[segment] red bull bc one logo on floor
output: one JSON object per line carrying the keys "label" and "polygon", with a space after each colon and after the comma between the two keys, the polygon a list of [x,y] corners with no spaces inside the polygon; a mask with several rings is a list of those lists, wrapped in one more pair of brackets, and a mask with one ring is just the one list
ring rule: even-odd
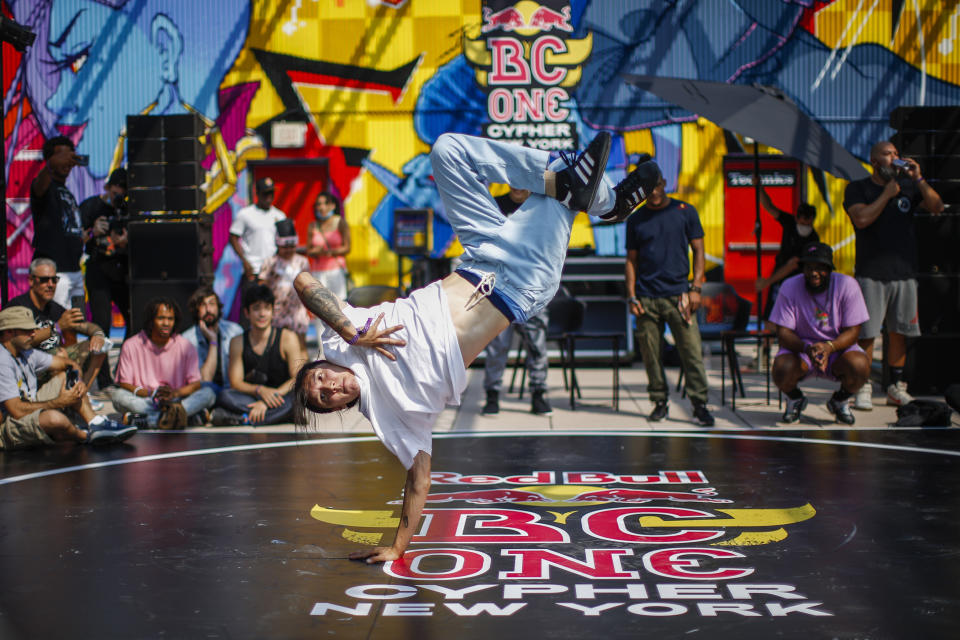
{"label": "red bull bc one logo on floor", "polygon": [[[385,573],[389,578],[348,587],[341,602],[315,602],[310,615],[369,616],[375,604],[384,601],[381,616],[432,616],[440,608],[459,616],[519,616],[535,607],[552,607],[576,616],[627,615],[655,617],[676,616],[720,616],[769,617],[833,615],[824,603],[806,595],[796,586],[758,574],[750,559],[750,550],[784,543],[791,529],[815,517],[817,511],[808,503],[782,508],[738,508],[733,498],[721,494],[701,471],[661,471],[648,475],[621,475],[600,471],[534,471],[515,476],[469,475],[444,471],[435,472],[420,527],[403,559],[369,569]],[[314,506],[310,516],[339,530],[342,537],[363,546],[389,543],[397,526],[402,498],[387,501],[384,510],[347,510]]]}

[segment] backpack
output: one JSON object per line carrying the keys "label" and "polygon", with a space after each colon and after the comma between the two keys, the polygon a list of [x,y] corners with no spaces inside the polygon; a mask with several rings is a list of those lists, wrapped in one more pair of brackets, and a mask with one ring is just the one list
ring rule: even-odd
{"label": "backpack", "polygon": [[942,402],[926,400],[915,400],[905,405],[899,406],[896,411],[898,419],[894,426],[950,427],[952,411],[948,405]]}

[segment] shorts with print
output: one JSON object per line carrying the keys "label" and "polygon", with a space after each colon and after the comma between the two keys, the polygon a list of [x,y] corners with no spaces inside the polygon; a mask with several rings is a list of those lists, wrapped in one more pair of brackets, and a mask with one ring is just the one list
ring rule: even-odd
{"label": "shorts with print", "polygon": [[[66,356],[81,366],[81,372],[86,369],[86,361],[90,354],[90,344],[89,340],[84,340],[73,344],[64,348],[66,352]],[[38,382],[41,386],[52,379],[56,374],[47,369],[38,374]],[[55,349],[50,355],[57,355]]]}
{"label": "shorts with print", "polygon": [[[6,415],[0,423],[0,449],[5,450],[23,449],[55,443],[40,427],[39,420],[41,410],[37,410],[19,419]],[[53,399],[59,395],[61,384],[61,378],[54,378],[39,388],[37,395],[37,401],[41,402]]]}
{"label": "shorts with print", "polygon": [[913,279],[890,281],[880,281],[858,276],[856,279],[861,288],[870,319],[861,326],[860,339],[874,338],[880,335],[882,328],[886,327],[887,331],[913,337],[921,335],[918,320],[918,304],[917,281]]}

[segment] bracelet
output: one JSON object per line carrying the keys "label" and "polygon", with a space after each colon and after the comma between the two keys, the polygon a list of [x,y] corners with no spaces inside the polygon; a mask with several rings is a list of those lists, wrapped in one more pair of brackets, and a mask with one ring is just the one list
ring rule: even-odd
{"label": "bracelet", "polygon": [[136,386],[133,392],[134,395],[138,397],[139,397],[139,391],[144,389],[140,386]]}
{"label": "bracelet", "polygon": [[639,303],[639,301],[637,297],[631,297],[627,299],[628,304],[629,303]]}
{"label": "bracelet", "polygon": [[691,284],[689,287],[689,291],[692,292],[701,293],[703,289],[699,286]]}
{"label": "bracelet", "polygon": [[358,329],[354,337],[347,341],[347,345],[355,345],[361,336],[365,335],[369,331],[373,318],[369,316],[363,329]]}
{"label": "bracelet", "polygon": [[922,175],[919,179],[915,180],[915,183],[918,184],[925,181],[925,179]]}
{"label": "bracelet", "polygon": [[98,336],[106,338],[104,337],[106,337],[104,332],[101,330],[102,331],[97,331],[93,333],[91,337],[95,337]]}
{"label": "bracelet", "polygon": [[836,352],[837,350],[835,346],[832,342],[828,340],[827,343],[830,347],[831,348],[831,352]]}

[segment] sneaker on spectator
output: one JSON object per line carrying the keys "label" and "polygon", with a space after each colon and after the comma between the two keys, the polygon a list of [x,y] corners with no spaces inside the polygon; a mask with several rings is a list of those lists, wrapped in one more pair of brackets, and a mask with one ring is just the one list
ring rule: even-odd
{"label": "sneaker on spectator", "polygon": [[538,415],[551,415],[553,412],[550,404],[546,397],[546,392],[543,390],[536,390],[532,392],[531,408],[531,412]]}
{"label": "sneaker on spectator", "polygon": [[829,412],[835,416],[836,422],[851,425],[855,423],[855,418],[849,404],[848,399],[838,400],[835,393],[828,401],[826,406]]}
{"label": "sneaker on spectator", "polygon": [[854,397],[853,408],[860,411],[872,411],[873,407],[872,398],[872,385],[868,380],[857,392]]}
{"label": "sneaker on spectator", "polygon": [[499,413],[499,393],[497,390],[489,389],[486,392],[486,402],[481,411],[481,415],[493,415]]}
{"label": "sneaker on spectator", "polygon": [[708,410],[705,404],[693,404],[693,415],[695,422],[702,426],[712,427],[715,424],[715,420]]}
{"label": "sneaker on spectator", "polygon": [[129,412],[121,413],[120,421],[123,425],[138,427],[136,428],[143,429],[149,427],[147,414]]}
{"label": "sneaker on spectator", "polygon": [[904,380],[896,383],[889,385],[887,389],[887,405],[902,406],[908,404],[915,399],[907,392],[907,384]]}
{"label": "sneaker on spectator", "polygon": [[130,438],[137,432],[137,428],[133,426],[129,426],[113,420],[104,418],[98,422],[90,423],[86,443],[93,445],[102,445],[122,442]]}
{"label": "sneaker on spectator", "polygon": [[665,400],[660,400],[655,402],[654,408],[647,418],[653,422],[660,422],[668,416],[668,402]]}
{"label": "sneaker on spectator", "polygon": [[794,400],[788,397],[787,396],[785,410],[782,416],[782,422],[788,424],[796,423],[799,419],[802,411],[807,407],[807,398],[802,396]]}
{"label": "sneaker on spectator", "polygon": [[215,407],[212,412],[210,421],[213,426],[236,426],[245,424],[246,417],[242,415],[233,413],[221,407]]}
{"label": "sneaker on spectator", "polygon": [[181,403],[177,402],[171,402],[163,407],[157,424],[158,428],[163,430],[178,429],[184,429],[187,425],[187,415],[185,410]]}

